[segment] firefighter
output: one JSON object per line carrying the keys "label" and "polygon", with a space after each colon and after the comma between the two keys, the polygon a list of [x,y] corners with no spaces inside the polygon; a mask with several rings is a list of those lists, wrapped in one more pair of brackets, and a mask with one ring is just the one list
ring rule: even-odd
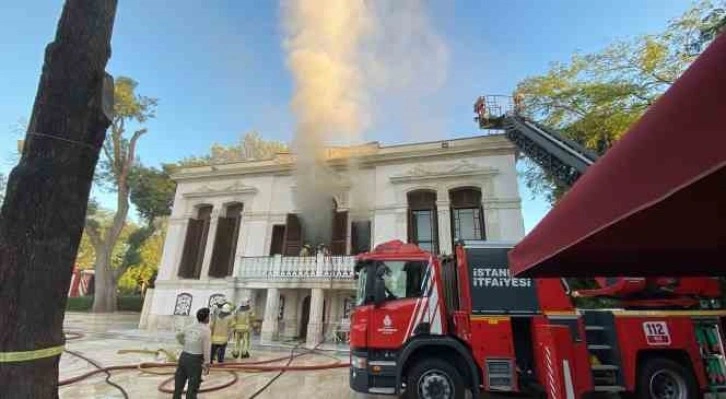
{"label": "firefighter", "polygon": [[251,335],[251,330],[255,315],[249,304],[249,301],[246,297],[241,303],[234,317],[234,337],[235,347],[233,351],[233,357],[249,358],[249,354]]}
{"label": "firefighter", "polygon": [[524,96],[521,92],[517,91],[515,91],[513,95],[514,107],[515,114],[517,115],[521,114],[524,108]]}
{"label": "firefighter", "polygon": [[321,256],[325,257],[330,256],[330,252],[328,248],[324,243],[319,243],[321,244],[318,244],[315,256]]}
{"label": "firefighter", "polygon": [[211,330],[212,334],[211,339],[211,360],[213,363],[216,358],[219,363],[223,363],[227,344],[231,337],[231,333],[234,327],[235,321],[234,317],[232,317],[233,305],[228,302],[218,305],[218,309],[211,323]]}

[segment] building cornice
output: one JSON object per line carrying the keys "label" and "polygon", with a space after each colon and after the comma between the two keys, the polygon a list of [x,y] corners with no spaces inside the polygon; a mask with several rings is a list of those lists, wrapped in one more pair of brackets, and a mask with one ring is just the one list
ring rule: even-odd
{"label": "building cornice", "polygon": [[188,199],[193,198],[206,198],[222,196],[229,196],[252,195],[256,194],[258,190],[254,187],[244,185],[236,181],[234,184],[220,189],[214,189],[206,185],[202,186],[195,190],[190,192],[186,192],[182,194],[183,197]]}
{"label": "building cornice", "polygon": [[[504,135],[479,136],[479,137],[424,143],[409,144],[381,147],[376,151],[360,155],[357,164],[362,168],[368,168],[384,164],[404,162],[421,158],[432,159],[453,158],[463,155],[509,155],[515,153],[516,148]],[[287,154],[271,160],[224,164],[186,168],[171,177],[176,181],[188,181],[211,178],[216,178],[232,176],[269,174],[274,175],[290,175],[294,168],[294,157]],[[326,162],[330,167],[337,169],[345,169],[350,158],[339,157]]]}
{"label": "building cornice", "polygon": [[404,183],[434,180],[444,180],[453,178],[472,177],[491,177],[499,173],[497,169],[492,167],[477,165],[466,160],[463,160],[452,164],[442,165],[418,164],[402,174],[391,176],[390,181],[395,184]]}

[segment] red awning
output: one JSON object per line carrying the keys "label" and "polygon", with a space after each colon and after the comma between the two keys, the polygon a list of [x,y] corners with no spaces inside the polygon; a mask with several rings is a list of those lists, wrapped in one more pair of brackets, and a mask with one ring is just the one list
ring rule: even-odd
{"label": "red awning", "polygon": [[543,220],[510,253],[510,266],[514,274],[521,276],[561,276],[565,277],[620,276],[645,276],[726,275],[726,34],[722,34],[698,58],[678,80],[608,152],[586,172]]}

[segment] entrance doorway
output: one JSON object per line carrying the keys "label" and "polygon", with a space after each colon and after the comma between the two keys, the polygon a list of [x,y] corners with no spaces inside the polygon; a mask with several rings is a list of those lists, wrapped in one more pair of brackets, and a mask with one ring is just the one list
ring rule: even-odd
{"label": "entrance doorway", "polygon": [[303,299],[301,316],[300,323],[299,338],[305,340],[307,336],[307,329],[309,321],[310,305],[310,296],[308,295]]}
{"label": "entrance doorway", "polygon": [[[306,341],[310,314],[310,294],[304,297],[302,304],[302,310],[300,320],[299,338]],[[325,326],[326,318],[326,311],[327,301],[323,300],[323,313],[322,318],[323,326]],[[323,335],[325,332],[325,327],[323,327]]]}

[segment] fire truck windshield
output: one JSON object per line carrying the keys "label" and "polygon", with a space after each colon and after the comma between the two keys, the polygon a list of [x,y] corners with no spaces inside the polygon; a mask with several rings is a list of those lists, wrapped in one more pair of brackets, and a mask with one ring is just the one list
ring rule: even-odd
{"label": "fire truck windshield", "polygon": [[357,265],[357,291],[356,306],[363,305],[373,301],[374,293],[374,280],[379,278],[383,280],[385,288],[386,300],[391,300],[407,298],[412,298],[421,296],[422,281],[426,266],[426,262],[418,261],[390,260],[392,261],[381,261],[369,262]]}
{"label": "fire truck windshield", "polygon": [[357,280],[356,301],[356,306],[363,305],[366,301],[365,299],[367,295],[367,290],[366,288],[368,280],[368,271],[369,267],[364,267],[356,272],[356,276]]}

